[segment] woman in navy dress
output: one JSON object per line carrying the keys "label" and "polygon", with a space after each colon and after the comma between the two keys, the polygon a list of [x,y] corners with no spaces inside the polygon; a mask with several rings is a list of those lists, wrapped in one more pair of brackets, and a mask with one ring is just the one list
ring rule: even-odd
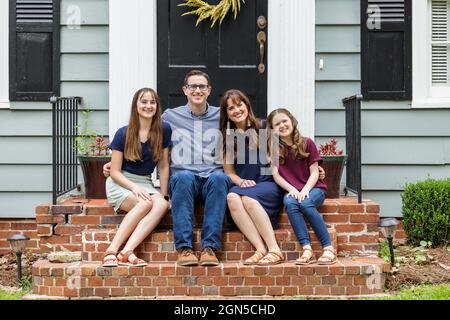
{"label": "woman in navy dress", "polygon": [[226,92],[221,101],[221,129],[223,137],[224,171],[231,179],[235,185],[230,189],[227,199],[231,215],[235,223],[240,230],[256,249],[254,255],[244,261],[244,264],[254,264],[265,265],[282,263],[285,259],[275,237],[274,228],[278,228],[278,214],[282,205],[283,191],[274,181],[266,161],[267,148],[259,150],[259,129],[265,129],[265,121],[258,121],[255,117],[248,97],[240,91],[234,89]]}

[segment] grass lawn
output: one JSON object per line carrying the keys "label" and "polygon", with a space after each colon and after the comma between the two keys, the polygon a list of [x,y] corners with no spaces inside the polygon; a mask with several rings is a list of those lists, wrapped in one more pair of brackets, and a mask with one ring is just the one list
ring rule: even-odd
{"label": "grass lawn", "polygon": [[0,300],[21,300],[24,295],[25,295],[29,293],[26,291],[19,291],[15,292],[0,290]]}
{"label": "grass lawn", "polygon": [[450,300],[450,282],[445,284],[433,285],[423,285],[411,288],[402,289],[396,293],[391,296],[384,297],[366,298],[363,300]]}

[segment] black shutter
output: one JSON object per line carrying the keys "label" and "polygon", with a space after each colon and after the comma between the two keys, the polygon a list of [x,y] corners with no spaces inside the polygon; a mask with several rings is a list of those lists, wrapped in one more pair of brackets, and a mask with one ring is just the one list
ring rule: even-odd
{"label": "black shutter", "polygon": [[53,95],[59,95],[60,87],[60,33],[60,0],[10,0],[10,6],[10,101],[47,101]]}
{"label": "black shutter", "polygon": [[[377,1],[373,0],[362,0],[361,25],[361,49],[362,93],[365,100],[412,100],[412,0],[406,0],[397,1],[391,0]],[[379,20],[378,28],[374,28],[374,23]]]}

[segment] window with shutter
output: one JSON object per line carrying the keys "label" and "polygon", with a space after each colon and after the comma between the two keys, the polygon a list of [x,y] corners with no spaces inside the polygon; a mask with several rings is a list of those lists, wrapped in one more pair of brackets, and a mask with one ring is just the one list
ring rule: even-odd
{"label": "window with shutter", "polygon": [[59,20],[60,0],[10,0],[10,101],[47,101],[53,95],[59,95],[60,84],[59,63],[60,59]]}
{"label": "window with shutter", "polygon": [[369,0],[362,0],[361,43],[361,58],[362,93],[365,100],[407,100],[412,98],[412,46],[411,23],[411,0],[385,0],[381,1]]}
{"label": "window with shutter", "polygon": [[449,65],[450,54],[449,49],[450,49],[449,28],[449,12],[450,0],[431,0],[431,8],[430,12],[431,18],[431,79],[432,95],[437,96],[448,96],[448,89],[450,88]]}

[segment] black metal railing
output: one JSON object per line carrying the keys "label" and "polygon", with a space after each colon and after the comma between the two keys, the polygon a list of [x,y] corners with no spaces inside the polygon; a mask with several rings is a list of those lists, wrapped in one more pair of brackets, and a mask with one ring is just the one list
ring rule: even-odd
{"label": "black metal railing", "polygon": [[346,112],[346,152],[348,156],[346,166],[346,185],[344,189],[346,196],[349,191],[358,195],[358,203],[362,203],[362,179],[361,156],[361,105],[362,95],[356,95],[342,99]]}
{"label": "black metal railing", "polygon": [[78,132],[78,109],[82,99],[78,97],[54,97],[49,100],[52,105],[52,120],[53,132],[52,136],[53,150],[52,161],[53,187],[52,194],[53,204],[56,204],[57,198],[75,189],[81,190],[78,181],[78,168],[76,148],[76,139]]}

